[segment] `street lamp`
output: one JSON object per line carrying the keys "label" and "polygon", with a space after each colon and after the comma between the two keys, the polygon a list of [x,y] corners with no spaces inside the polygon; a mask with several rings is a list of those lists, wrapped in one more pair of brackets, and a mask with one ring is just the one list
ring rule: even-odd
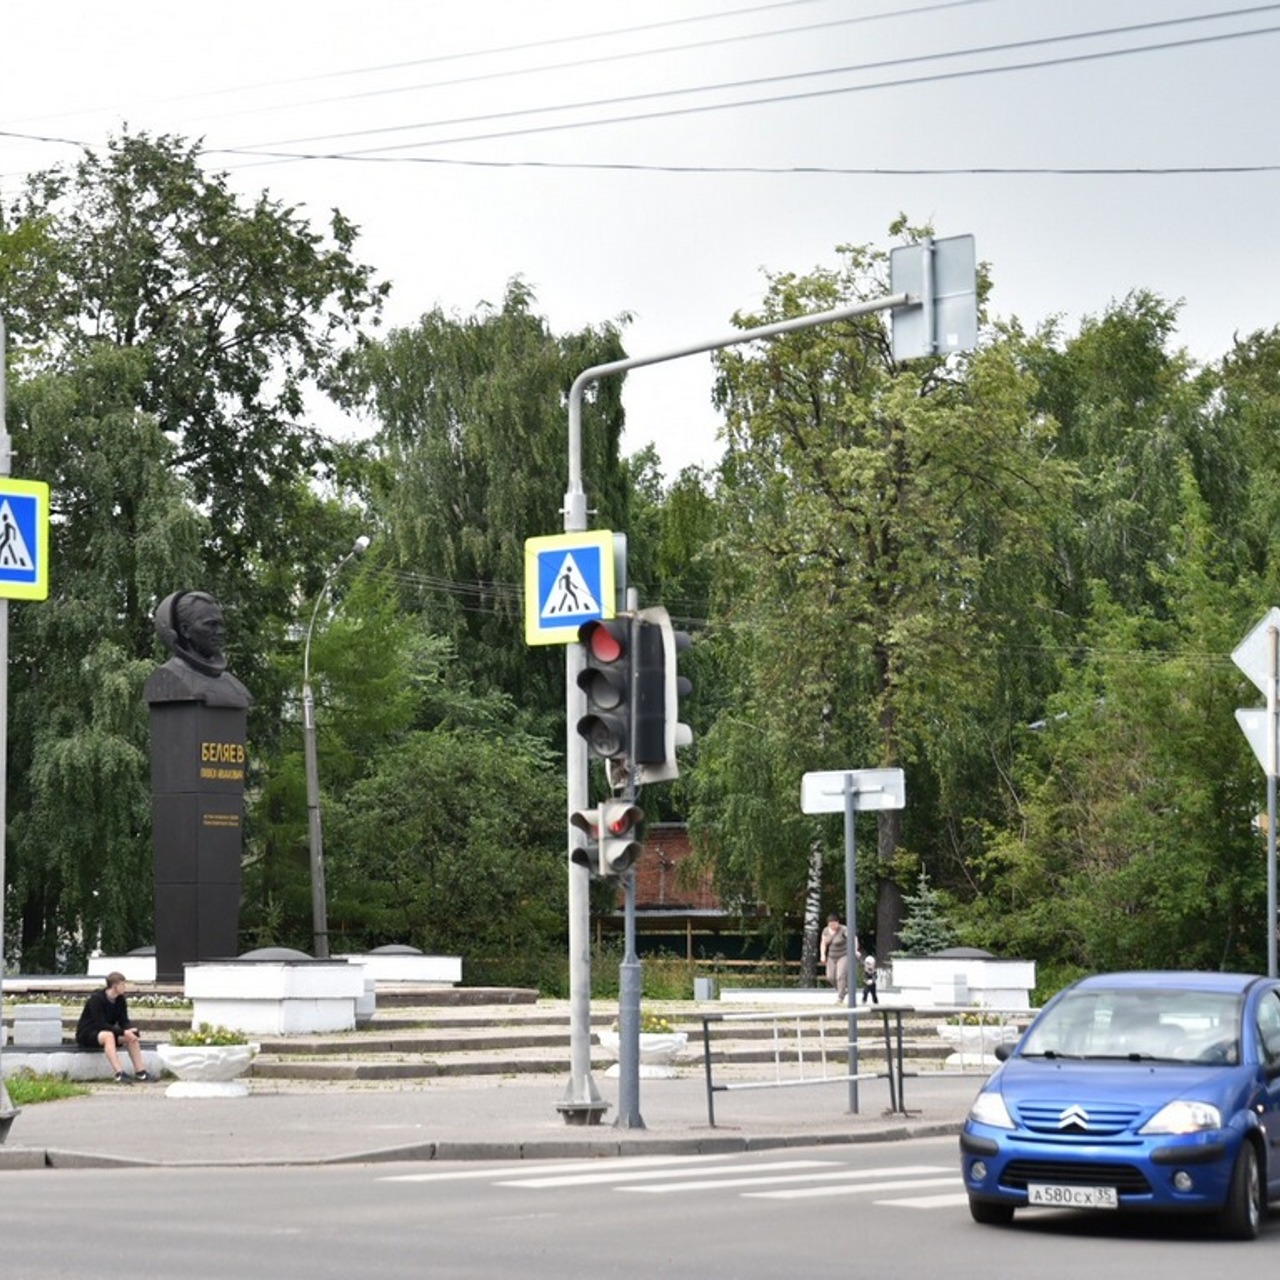
{"label": "street lamp", "polygon": [[310,680],[310,652],[312,636],[320,607],[331,583],[345,565],[366,550],[370,543],[369,537],[362,535],[356,538],[351,550],[329,570],[318,593],[305,637],[302,696],[305,770],[306,777],[314,946],[315,958],[329,959],[329,945],[317,758],[314,702]]}

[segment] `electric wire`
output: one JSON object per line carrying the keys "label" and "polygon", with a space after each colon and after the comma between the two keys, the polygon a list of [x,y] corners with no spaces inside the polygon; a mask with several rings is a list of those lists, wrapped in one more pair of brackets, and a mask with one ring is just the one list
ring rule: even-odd
{"label": "electric wire", "polygon": [[[258,149],[405,132],[427,128],[442,128],[667,99],[698,93],[726,92],[830,76],[854,74],[1056,45],[1082,40],[1133,34],[1211,20],[1221,15],[1200,15],[1019,40],[805,71],[585,100],[540,107],[524,108],[270,141],[253,145]],[[1125,55],[1280,31],[1280,26],[1240,32],[1217,33],[1188,40],[1083,54],[1063,59],[1069,61]],[[927,82],[932,76],[814,91],[813,95],[791,95],[758,100],[764,103],[793,100],[797,97],[853,92]],[[953,75],[979,75],[1058,64],[1058,59],[1040,63],[970,69]],[[1228,17],[1280,9],[1275,3],[1229,12]],[[714,105],[709,109],[758,104],[754,101]],[[425,142],[420,145],[445,145],[458,139]],[[662,118],[666,112],[626,119]],[[592,120],[567,127],[613,122]]]}
{"label": "electric wire", "polygon": [[[503,140],[613,125],[674,119],[736,109],[784,104],[887,89],[949,82],[982,76],[1006,74],[1200,46],[1280,32],[1280,25],[1212,35],[1000,65],[933,73],[868,83],[746,99],[731,102],[693,105],[660,110],[530,126],[359,149],[343,152],[292,152],[267,150],[261,147],[207,147],[207,154],[232,155],[278,161],[303,161],[363,159],[421,147],[439,147],[464,143]],[[537,114],[541,109],[513,114]],[[498,113],[496,119],[512,113]]]}

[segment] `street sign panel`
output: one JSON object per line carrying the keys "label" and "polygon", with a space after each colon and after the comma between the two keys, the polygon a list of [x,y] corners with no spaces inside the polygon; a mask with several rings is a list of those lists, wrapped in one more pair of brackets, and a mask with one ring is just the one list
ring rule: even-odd
{"label": "street sign panel", "polygon": [[13,599],[44,600],[48,595],[48,535],[49,485],[43,482],[0,477],[0,597]]}
{"label": "street sign panel", "polygon": [[576,642],[579,628],[587,622],[615,617],[616,606],[614,534],[606,529],[526,539],[525,548],[525,638],[528,645],[565,644]]}
{"label": "street sign panel", "polygon": [[1272,673],[1269,633],[1273,628],[1280,630],[1280,608],[1272,607],[1267,613],[1250,631],[1231,654],[1235,663],[1263,694],[1267,694],[1267,682]]}
{"label": "street sign panel", "polygon": [[1264,771],[1270,774],[1276,768],[1276,763],[1270,759],[1271,751],[1270,739],[1272,718],[1265,709],[1236,709],[1235,717],[1250,746]]}
{"label": "street sign panel", "polygon": [[807,814],[843,812],[845,805],[845,778],[851,778],[855,811],[902,809],[905,804],[905,782],[902,768],[810,772],[802,776],[801,811]]}
{"label": "street sign panel", "polygon": [[891,294],[907,293],[921,297],[918,304],[892,308],[892,351],[894,360],[900,362],[974,348],[977,342],[976,249],[972,234],[921,242],[892,249],[890,256]]}

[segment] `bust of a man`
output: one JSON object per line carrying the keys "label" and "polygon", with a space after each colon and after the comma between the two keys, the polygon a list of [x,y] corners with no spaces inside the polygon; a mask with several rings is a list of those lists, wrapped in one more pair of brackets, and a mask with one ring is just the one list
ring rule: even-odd
{"label": "bust of a man", "polygon": [[246,708],[253,702],[243,683],[227,672],[224,653],[225,623],[221,606],[212,595],[200,591],[178,591],[161,601],[154,614],[156,632],[173,656],[150,676],[144,688],[144,696],[148,702],[199,701],[212,705]]}

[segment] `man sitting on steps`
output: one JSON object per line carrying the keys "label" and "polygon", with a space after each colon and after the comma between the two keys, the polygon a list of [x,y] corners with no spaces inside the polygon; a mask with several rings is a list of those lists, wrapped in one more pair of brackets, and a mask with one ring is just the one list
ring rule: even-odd
{"label": "man sitting on steps", "polygon": [[[107,975],[105,988],[90,995],[85,1004],[77,1025],[76,1042],[82,1047],[91,1049],[101,1047],[113,1072],[116,1083],[129,1084],[134,1080],[149,1081],[151,1077],[145,1068],[137,1029],[130,1022],[125,997],[126,978],[120,973],[113,971]],[[122,1069],[118,1048],[125,1046],[135,1072],[132,1078]]]}

